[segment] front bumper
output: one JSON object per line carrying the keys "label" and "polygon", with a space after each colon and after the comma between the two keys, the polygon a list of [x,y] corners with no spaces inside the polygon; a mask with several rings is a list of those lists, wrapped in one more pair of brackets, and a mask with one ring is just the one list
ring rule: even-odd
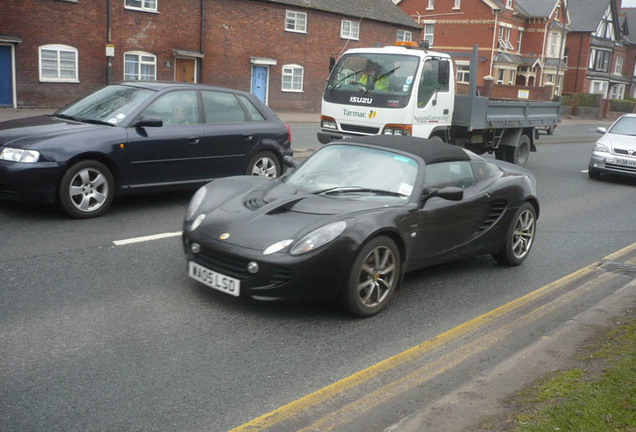
{"label": "front bumper", "polygon": [[0,160],[0,199],[14,201],[51,204],[55,201],[57,187],[61,175],[62,169],[56,162],[47,162],[25,163]]}
{"label": "front bumper", "polygon": [[355,137],[360,135],[345,133],[338,131],[322,129],[317,132],[317,137],[319,142],[323,144],[327,144],[333,141],[338,140]]}
{"label": "front bumper", "polygon": [[589,165],[589,169],[599,172],[627,176],[636,177],[636,157],[625,157],[603,152],[593,151]]}
{"label": "front bumper", "polygon": [[[211,270],[241,280],[240,297],[249,297],[259,300],[305,299],[314,300],[327,300],[335,298],[347,283],[352,260],[355,250],[350,241],[345,238],[339,239],[315,251],[298,256],[293,256],[285,252],[263,255],[261,251],[228,244],[220,240],[207,238],[204,233],[190,232],[184,226],[183,243],[184,249],[188,261],[193,261]],[[247,270],[249,262],[257,262],[259,270],[253,275]],[[191,247],[192,243],[198,243],[201,250],[195,254]]]}

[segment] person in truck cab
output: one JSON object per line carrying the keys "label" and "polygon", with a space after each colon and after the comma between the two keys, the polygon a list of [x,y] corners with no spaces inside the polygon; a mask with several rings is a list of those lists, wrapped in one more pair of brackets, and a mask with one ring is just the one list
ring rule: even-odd
{"label": "person in truck cab", "polygon": [[389,78],[385,75],[381,74],[381,68],[379,64],[373,61],[369,61],[366,65],[365,71],[358,81],[363,87],[361,90],[365,90],[367,91],[373,89],[380,91],[389,91]]}

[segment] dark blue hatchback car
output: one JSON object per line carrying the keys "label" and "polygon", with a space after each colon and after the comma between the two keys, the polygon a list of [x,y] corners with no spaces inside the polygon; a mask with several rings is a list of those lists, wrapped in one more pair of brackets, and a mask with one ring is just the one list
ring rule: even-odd
{"label": "dark blue hatchback car", "polygon": [[41,203],[56,203],[72,217],[83,218],[95,217],[106,211],[116,194],[134,191],[160,190],[198,186],[215,178],[242,174],[278,177],[284,169],[283,157],[293,155],[289,128],[264,104],[252,94],[235,90],[195,84],[144,82],[126,82],[105,87],[73,103],[51,115],[4,122],[0,122],[0,199]]}

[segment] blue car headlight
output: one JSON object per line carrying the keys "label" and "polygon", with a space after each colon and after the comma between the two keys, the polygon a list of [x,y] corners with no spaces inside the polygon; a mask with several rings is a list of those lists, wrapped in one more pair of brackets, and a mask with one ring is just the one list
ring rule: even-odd
{"label": "blue car headlight", "polygon": [[312,251],[334,240],[344,232],[347,226],[346,221],[337,221],[339,222],[334,222],[317,229],[308,234],[294,244],[290,251],[290,255],[298,255]]}
{"label": "blue car headlight", "polygon": [[18,149],[17,148],[5,147],[0,153],[0,159],[10,161],[16,162],[33,163],[39,160],[40,153],[34,150]]}
{"label": "blue car headlight", "polygon": [[200,207],[207,193],[207,187],[203,186],[194,194],[189,204],[186,215],[186,220],[191,220],[194,216]]}

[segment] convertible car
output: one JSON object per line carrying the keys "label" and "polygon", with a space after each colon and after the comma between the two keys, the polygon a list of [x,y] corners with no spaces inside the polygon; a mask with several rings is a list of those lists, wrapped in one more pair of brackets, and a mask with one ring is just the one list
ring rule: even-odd
{"label": "convertible car", "polygon": [[420,138],[389,136],[372,136],[334,142],[321,148],[303,164],[279,179],[243,176],[218,179],[200,188],[190,202],[184,222],[183,240],[190,277],[210,287],[231,295],[263,300],[303,298],[314,299],[336,299],[353,315],[365,317],[376,314],[386,306],[402,279],[405,272],[477,254],[491,254],[498,263],[513,266],[521,264],[527,257],[533,244],[539,209],[534,175],[524,168],[496,160],[487,160],[459,147]]}

